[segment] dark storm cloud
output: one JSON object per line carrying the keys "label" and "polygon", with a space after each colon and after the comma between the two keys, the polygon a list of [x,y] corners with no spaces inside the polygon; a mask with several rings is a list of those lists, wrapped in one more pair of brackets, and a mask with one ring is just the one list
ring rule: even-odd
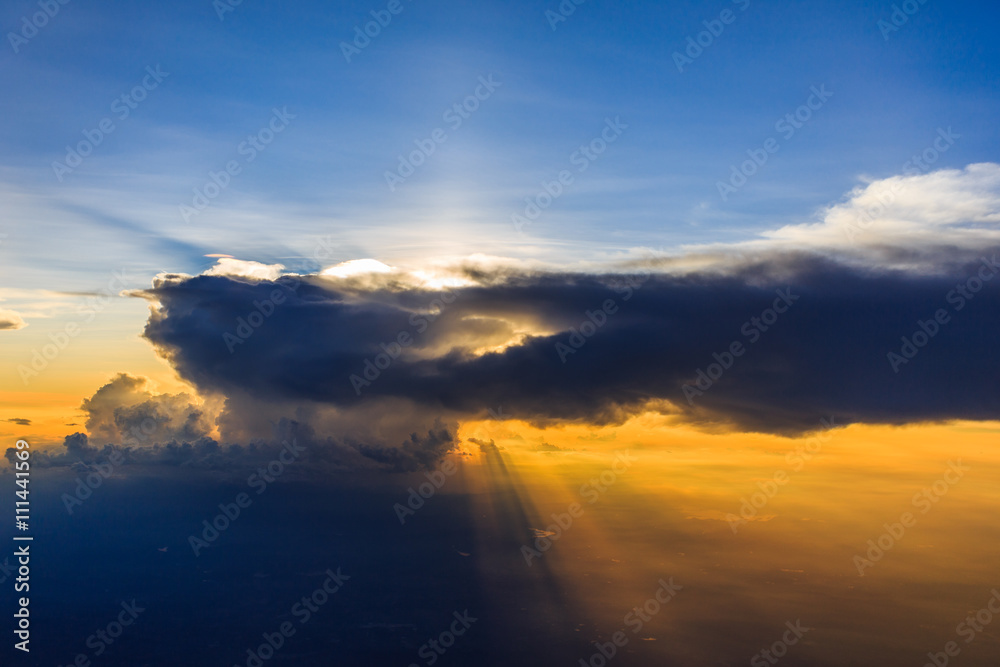
{"label": "dark storm cloud", "polygon": [[[497,404],[519,419],[615,421],[644,406],[657,405],[690,421],[775,432],[816,429],[820,417],[835,415],[840,422],[898,423],[956,418],[985,419],[1000,415],[996,370],[1000,355],[994,342],[1000,321],[1000,280],[976,283],[978,273],[993,276],[992,251],[986,261],[950,262],[946,274],[929,276],[855,269],[812,255],[774,255],[762,262],[710,274],[616,276],[509,272],[448,293],[451,302],[428,307],[443,293],[395,287],[359,293],[318,278],[257,283],[222,277],[164,280],[148,293],[162,306],[151,318],[144,335],[169,357],[182,376],[206,392],[243,393],[259,401],[307,401],[348,409],[402,399],[422,412],[456,417],[481,414]],[[904,354],[902,336],[910,337],[941,309],[949,318],[915,357],[891,367],[888,353]],[[286,296],[230,354],[224,338],[277,290]],[[691,392],[699,373],[728,351],[735,341],[746,351],[701,395]],[[398,340],[403,331],[413,340],[378,376],[369,368],[370,385],[360,385],[350,377],[364,378],[366,364]],[[512,335],[520,321],[548,334],[527,337],[501,351],[474,355],[471,350]],[[577,349],[573,332],[611,300],[606,322]],[[748,325],[777,303],[785,311],[772,325]],[[982,288],[969,299],[955,290],[970,280]]]}
{"label": "dark storm cloud", "polygon": [[451,433],[439,423],[437,430],[431,430],[423,437],[415,433],[398,446],[393,447],[365,444],[358,445],[361,454],[396,472],[411,472],[423,468],[432,468],[456,443]]}

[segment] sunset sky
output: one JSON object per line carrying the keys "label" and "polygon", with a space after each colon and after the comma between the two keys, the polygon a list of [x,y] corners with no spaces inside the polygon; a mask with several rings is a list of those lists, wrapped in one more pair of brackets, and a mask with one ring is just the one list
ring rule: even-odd
{"label": "sunset sky", "polygon": [[[433,662],[450,665],[659,665],[864,665],[997,664],[1000,636],[978,611],[999,613],[1000,391],[996,334],[1000,321],[1000,43],[995,3],[925,2],[505,3],[187,1],[149,4],[14,1],[0,9],[6,44],[0,51],[0,211],[0,432],[8,454],[0,478],[13,503],[15,441],[31,443],[36,580],[32,654],[10,649],[12,664],[69,664],[82,653],[98,665],[246,664],[264,636],[297,615],[288,609],[339,567],[353,578],[275,651],[282,664],[431,665],[425,645],[468,609],[479,619]],[[134,597],[150,609],[99,655],[87,638]],[[202,528],[247,489],[252,503],[212,541]]]}

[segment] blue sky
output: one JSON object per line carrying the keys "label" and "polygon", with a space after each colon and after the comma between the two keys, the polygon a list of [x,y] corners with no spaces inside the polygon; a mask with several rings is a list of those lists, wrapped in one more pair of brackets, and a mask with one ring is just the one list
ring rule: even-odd
{"label": "blue sky", "polygon": [[[123,262],[145,277],[161,271],[198,272],[211,263],[203,254],[220,253],[293,267],[315,267],[311,251],[320,237],[336,246],[335,261],[366,257],[415,265],[426,258],[484,253],[567,264],[640,247],[667,249],[686,244],[737,241],[786,224],[807,221],[865,178],[897,175],[908,158],[933,144],[938,128],[952,127],[962,138],[932,166],[936,169],[997,160],[997,8],[989,3],[929,1],[885,40],[877,22],[892,19],[893,2],[838,2],[584,3],[553,30],[545,11],[558,11],[558,2],[448,3],[402,0],[402,11],[348,64],[339,46],[387,2],[275,3],[247,0],[220,18],[210,0],[144,5],[71,1],[15,53],[8,37],[0,54],[4,123],[0,129],[0,196],[7,210],[2,262],[18,287],[68,289],[72,284],[96,288]],[[629,127],[539,218],[517,235],[510,218],[565,168],[575,150],[598,136],[608,117]],[[722,201],[716,184],[771,136],[781,148],[737,193]],[[437,128],[446,129],[447,141],[392,193],[384,173]],[[61,183],[51,167],[104,118],[111,118],[116,129]],[[186,223],[178,208],[232,159],[242,170],[205,210]],[[671,57],[725,10],[733,11],[733,20],[681,74]],[[296,116],[251,164],[238,152],[241,142],[267,125],[275,107]],[[825,86],[834,95],[787,141],[774,123],[807,101],[812,86]],[[450,130],[442,114],[491,75],[500,85],[458,129]],[[170,74],[123,120],[111,111],[114,100],[142,82],[148,65]],[[38,5],[11,1],[0,14],[5,32],[16,31]]]}

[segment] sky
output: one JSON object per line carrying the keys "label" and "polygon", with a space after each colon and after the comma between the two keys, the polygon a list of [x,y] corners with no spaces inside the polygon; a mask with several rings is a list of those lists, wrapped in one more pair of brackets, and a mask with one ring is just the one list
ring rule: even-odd
{"label": "sky", "polygon": [[[0,131],[5,229],[0,250],[8,274],[3,307],[31,315],[14,359],[28,358],[81,302],[67,293],[144,289],[159,272],[201,273],[218,253],[306,272],[366,257],[416,270],[433,258],[452,260],[476,254],[568,267],[708,244],[749,241],[778,228],[817,221],[861,183],[900,175],[946,131],[952,143],[921,171],[956,168],[995,159],[996,47],[986,3],[926,3],[896,29],[891,3],[741,3],[632,3],[627,8],[584,2],[566,17],[545,3],[481,4],[474,8],[407,2],[358,54],[344,47],[381,8],[361,3],[275,7],[249,1],[235,6],[198,2],[146,7],[114,3],[64,5],[35,35],[21,20],[39,10],[32,3],[8,3],[4,9],[10,49],[1,53],[7,122]],[[98,321],[109,336],[129,340],[144,306],[111,304]],[[720,192],[719,185],[771,138],[779,147],[736,192]],[[435,150],[401,182],[387,183],[386,175],[428,140]],[[814,86],[830,94],[799,128],[778,122],[809,102]],[[607,119],[619,119],[621,135],[599,155],[578,152],[600,136]],[[277,108],[286,127],[258,151],[246,139],[267,129]],[[71,148],[89,149],[88,131],[100,144],[71,171],[61,169]],[[154,373],[155,363],[125,342],[121,353],[143,373]],[[719,25],[700,53],[687,40]],[[550,204],[543,186],[564,188]],[[94,386],[103,372],[92,366],[86,379]],[[476,111],[457,114],[452,106],[465,102]],[[557,176],[567,169],[573,182],[561,187]],[[211,174],[227,183],[216,191]],[[235,161],[238,175],[224,173]]]}
{"label": "sky", "polygon": [[[639,247],[658,248],[750,238],[777,226],[814,219],[818,210],[840,199],[863,179],[897,175],[906,161],[932,144],[939,128],[951,128],[962,138],[932,165],[936,170],[992,160],[996,152],[996,48],[988,3],[928,3],[886,40],[877,22],[891,20],[892,5],[881,3],[632,3],[627,7],[586,2],[552,28],[545,3],[485,3],[473,7],[411,2],[349,63],[339,47],[380,8],[363,3],[271,5],[247,1],[222,14],[209,2],[184,2],[147,8],[124,3],[66,4],[34,38],[4,51],[5,125],[2,132],[5,208],[8,212],[7,263],[26,279],[97,287],[130,247],[129,266],[146,275],[163,270],[198,272],[207,253],[222,252],[269,263],[309,262],[315,240],[331,236],[337,261],[367,257],[408,262],[493,249],[504,256],[563,262],[604,257]],[[598,136],[607,118],[619,118],[628,128],[523,235],[511,225],[511,215],[569,164],[574,151]],[[782,148],[739,191],[723,202],[716,185],[771,136]],[[439,127],[447,133],[446,142],[392,193],[383,174]],[[233,158],[245,168],[209,206],[186,221],[178,209]],[[108,117],[116,128],[77,169],[59,177],[51,166]],[[289,110],[289,126],[251,163],[238,152],[241,142],[268,124],[274,108]],[[673,57],[726,8],[735,19],[680,73]],[[775,130],[776,122],[806,102],[814,85],[832,95],[793,136]],[[499,85],[457,129],[442,116],[477,89],[479,77],[491,77]],[[133,109],[113,102],[143,82],[147,67],[161,68],[165,78]],[[86,243],[86,261],[40,262],[41,247],[67,250]],[[3,23],[15,27],[35,4],[6,3]],[[40,218],[67,223],[55,239]]]}
{"label": "sky", "polygon": [[[286,600],[319,587],[334,556],[357,577],[333,612],[282,649],[292,665],[339,655],[347,664],[425,664],[420,644],[453,614],[475,605],[486,618],[441,664],[585,664],[625,621],[623,615],[673,576],[688,586],[622,648],[616,664],[745,664],[804,613],[818,630],[789,651],[788,664],[918,664],[955,637],[961,614],[987,603],[997,542],[987,517],[996,507],[999,392],[996,385],[1000,227],[1000,47],[997,6],[983,2],[578,2],[435,3],[422,0],[275,3],[213,0],[144,3],[16,0],[0,7],[0,212],[0,435],[13,465],[17,438],[30,441],[39,495],[38,536],[73,558],[43,557],[39,661],[66,665],[86,643],[90,616],[143,593],[153,611],[111,659],[153,665],[199,650],[193,664],[247,664],[239,650],[285,617]],[[254,502],[237,528],[199,548],[199,524],[249,486]],[[275,461],[290,469],[257,501],[253,474]],[[116,562],[121,577],[81,585],[76,568]],[[85,504],[65,500],[89,473],[107,481]],[[990,664],[991,636],[964,647],[964,665]],[[405,504],[408,492],[440,479],[424,510]],[[905,541],[891,532],[907,508],[916,518]],[[583,510],[570,529],[558,522],[576,501]],[[200,584],[223,597],[197,609]],[[288,463],[289,441],[306,448]]]}

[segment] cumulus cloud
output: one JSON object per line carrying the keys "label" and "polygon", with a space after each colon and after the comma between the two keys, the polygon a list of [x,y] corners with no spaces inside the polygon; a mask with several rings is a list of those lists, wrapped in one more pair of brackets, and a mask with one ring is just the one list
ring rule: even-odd
{"label": "cumulus cloud", "polygon": [[92,397],[84,400],[81,409],[87,413],[86,428],[91,437],[103,443],[113,444],[179,441],[192,441],[209,436],[213,430],[212,420],[205,412],[201,404],[187,394],[152,394],[147,379],[122,373],[96,391]]}
{"label": "cumulus cloud", "polygon": [[[455,444],[455,425],[397,410],[388,417],[363,409],[347,415],[302,401],[257,401],[236,391],[226,396],[217,393],[196,397],[186,393],[156,394],[147,379],[120,373],[82,402],[81,408],[86,414],[86,431],[66,436],[63,450],[39,451],[33,460],[38,467],[80,467],[81,471],[110,460],[114,454],[128,465],[165,465],[229,471],[257,466],[273,461],[288,442],[303,448],[301,475],[355,470],[367,468],[409,472],[433,467]],[[6,457],[11,460],[15,450],[9,449]]]}
{"label": "cumulus cloud", "polygon": [[377,273],[376,274],[392,273],[393,268],[383,263],[368,257],[367,259],[353,260],[346,261],[321,271],[321,275],[336,277],[350,277],[358,275]]}
{"label": "cumulus cloud", "polygon": [[285,266],[278,264],[269,265],[254,261],[242,260],[230,257],[222,257],[217,259],[217,264],[205,271],[205,275],[229,276],[263,280],[273,280],[280,276]]}

